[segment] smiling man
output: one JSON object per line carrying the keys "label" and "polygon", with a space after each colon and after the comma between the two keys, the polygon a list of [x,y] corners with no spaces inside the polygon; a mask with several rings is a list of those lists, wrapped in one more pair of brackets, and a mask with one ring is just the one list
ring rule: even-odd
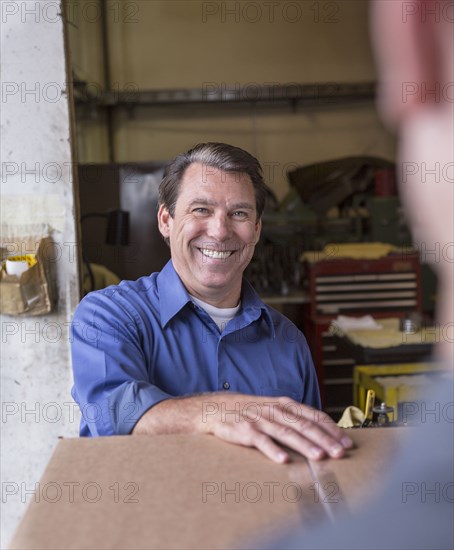
{"label": "smiling man", "polygon": [[165,238],[169,238],[173,265],[188,292],[194,297],[219,308],[232,308],[238,305],[241,290],[242,274],[251,259],[260,234],[261,223],[258,217],[254,189],[250,177],[245,173],[223,171],[217,168],[196,162],[186,168],[179,190],[177,203],[169,208],[166,203],[166,185],[169,180],[164,179],[161,192],[162,203],[159,209],[158,218],[160,230]]}
{"label": "smiling man", "polygon": [[277,463],[290,460],[282,444],[310,458],[341,457],[353,442],[319,409],[320,403],[317,381],[310,353],[304,336],[289,320],[263,303],[243,275],[259,239],[266,192],[259,161],[244,150],[223,143],[204,143],[179,156],[168,166],[160,186],[158,220],[161,233],[170,246],[171,259],[161,272],[89,294],[78,307],[73,322],[73,361],[74,379],[73,396],[82,411],[81,436],[134,434],[207,433],[233,443],[255,447]]}

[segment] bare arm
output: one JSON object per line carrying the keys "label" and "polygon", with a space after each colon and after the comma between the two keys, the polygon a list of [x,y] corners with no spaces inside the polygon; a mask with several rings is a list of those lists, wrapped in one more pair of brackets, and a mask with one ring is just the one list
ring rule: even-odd
{"label": "bare arm", "polygon": [[352,442],[338,426],[324,413],[286,397],[262,397],[238,394],[212,393],[198,396],[165,400],[154,406],[145,413],[135,426],[132,433],[147,435],[186,433],[203,433],[212,434],[228,442],[257,448],[271,460],[281,463],[289,461],[289,454],[279,445],[284,445],[313,460],[318,460],[328,456],[335,458],[342,457],[347,449],[352,447]]}

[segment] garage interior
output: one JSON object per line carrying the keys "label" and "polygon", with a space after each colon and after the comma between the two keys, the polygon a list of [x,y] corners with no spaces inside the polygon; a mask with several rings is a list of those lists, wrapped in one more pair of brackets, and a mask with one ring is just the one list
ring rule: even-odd
{"label": "garage interior", "polygon": [[[376,75],[367,28],[368,5],[355,2],[275,5],[248,3],[148,2],[126,5],[114,12],[109,4],[74,11],[81,19],[69,27],[75,99],[81,215],[118,209],[130,212],[130,237],[127,245],[105,245],[105,221],[99,218],[85,219],[82,225],[83,248],[91,262],[105,266],[121,279],[133,279],[161,269],[171,256],[150,213],[156,210],[157,190],[165,165],[182,150],[202,141],[230,142],[253,153],[261,161],[271,194],[264,217],[262,240],[246,275],[263,297],[296,322],[310,342],[324,396],[325,410],[337,420],[352,399],[354,358],[339,350],[328,333],[330,323],[339,314],[375,314],[381,317],[403,317],[416,312],[433,322],[436,287],[435,277],[428,264],[411,257],[407,268],[418,276],[405,287],[387,284],[373,300],[379,302],[391,295],[391,302],[385,306],[367,300],[367,288],[356,290],[352,305],[315,312],[315,289],[310,297],[310,264],[301,260],[306,251],[321,251],[331,243],[383,242],[398,247],[411,246],[412,240],[397,193],[394,140],[377,116],[374,100]],[[383,271],[379,261],[368,265],[336,266],[335,271],[366,273],[372,277]],[[402,363],[421,359],[431,351],[429,346],[403,356]],[[190,40],[169,41],[169,36],[198,37]],[[165,47],[165,55],[153,55]]]}
{"label": "garage interior", "polygon": [[[247,150],[260,160],[269,193],[263,217],[262,236],[245,274],[264,302],[287,316],[305,334],[315,366],[324,410],[337,422],[350,405],[367,411],[367,391],[374,387],[377,406],[386,402],[388,415],[380,419],[402,426],[406,404],[419,400],[426,383],[441,370],[431,358],[433,347],[444,335],[436,320],[437,278],[430,264],[448,250],[428,248],[412,234],[399,193],[399,181],[415,168],[396,165],[396,136],[385,127],[377,111],[377,71],[369,31],[370,5],[359,0],[274,2],[175,0],[73,0],[55,1],[2,3],[2,100],[4,111],[2,118],[2,258],[38,252],[33,246],[51,235],[54,253],[43,276],[49,286],[48,308],[37,316],[29,310],[8,310],[2,301],[2,531],[1,548],[8,546],[34,495],[59,438],[77,438],[80,413],[71,399],[70,322],[78,303],[88,292],[160,271],[170,258],[170,250],[159,233],[156,216],[159,184],[167,164],[178,154],[201,142],[225,142]],[[359,324],[348,328],[348,317],[381,324],[386,344],[361,339]],[[120,454],[126,462],[129,451],[122,449]],[[70,446],[63,456],[70,461]]]}

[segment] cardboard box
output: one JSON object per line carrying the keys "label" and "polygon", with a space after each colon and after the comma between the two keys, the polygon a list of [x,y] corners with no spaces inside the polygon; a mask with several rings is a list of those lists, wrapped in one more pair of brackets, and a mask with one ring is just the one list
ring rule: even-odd
{"label": "cardboard box", "polygon": [[0,261],[4,261],[8,256],[8,249],[21,251],[25,253],[36,253],[37,262],[20,276],[8,275],[3,268],[0,273],[0,313],[13,316],[25,314],[30,315],[43,315],[50,312],[55,305],[49,258],[53,250],[53,242],[49,237],[38,240],[31,238],[21,240],[10,240],[7,248],[3,248],[0,252]]}
{"label": "cardboard box", "polygon": [[209,435],[130,436],[88,439],[66,439],[59,442],[28,509],[11,543],[10,549],[190,549],[234,548],[249,537],[262,536],[287,523],[303,522],[307,526],[327,516],[335,517],[346,509],[354,510],[365,497],[370,503],[371,491],[378,490],[384,469],[391,458],[404,429],[394,428],[349,430],[357,446],[344,459],[309,462],[294,453],[292,462],[286,465],[276,465],[256,450],[227,443]]}

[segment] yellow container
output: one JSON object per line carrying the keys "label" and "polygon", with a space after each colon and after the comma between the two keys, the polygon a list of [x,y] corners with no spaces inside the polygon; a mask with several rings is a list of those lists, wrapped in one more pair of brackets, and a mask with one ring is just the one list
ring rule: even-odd
{"label": "yellow container", "polygon": [[394,408],[394,419],[398,421],[398,403],[412,401],[424,398],[429,381],[428,377],[435,372],[443,371],[443,367],[435,363],[425,363],[355,366],[354,371],[354,404],[363,411],[365,407],[367,391],[372,389],[375,393],[376,406],[383,402]]}
{"label": "yellow container", "polygon": [[18,255],[10,256],[6,258],[10,261],[14,261],[27,262],[29,268],[36,264],[37,262],[36,255],[34,254],[28,254],[24,255]]}

